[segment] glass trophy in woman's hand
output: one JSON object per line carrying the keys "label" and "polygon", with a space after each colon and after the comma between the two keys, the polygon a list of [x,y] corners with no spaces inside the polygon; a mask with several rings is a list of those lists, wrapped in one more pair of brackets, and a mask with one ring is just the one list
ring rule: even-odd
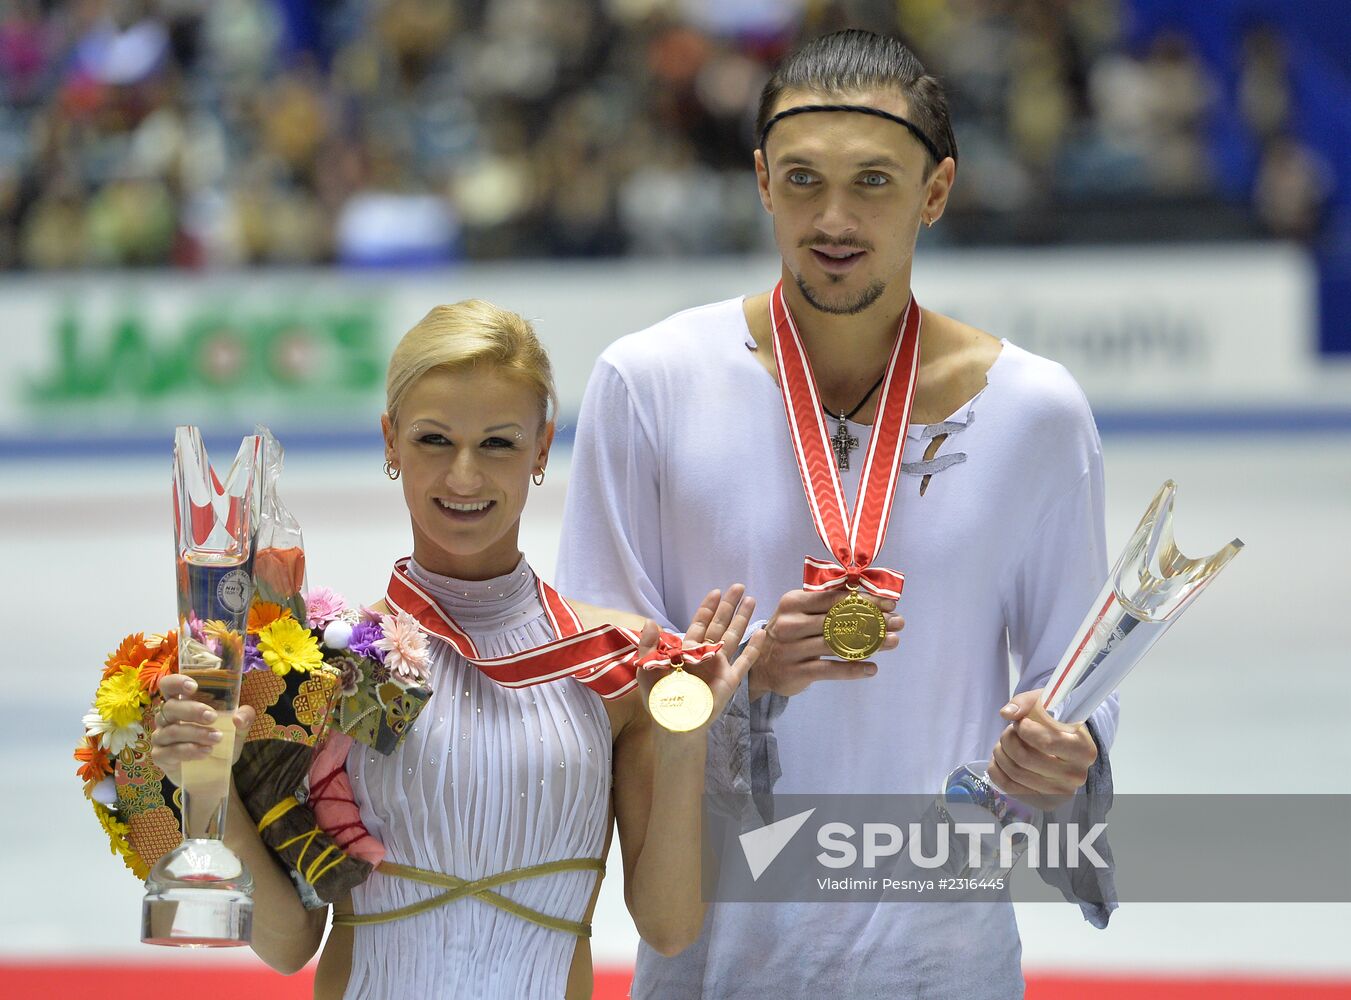
{"label": "glass trophy in woman's hand", "polygon": [[[1237,538],[1207,558],[1188,559],[1180,553],[1173,539],[1174,482],[1167,480],[1156,494],[1042,693],[1039,703],[1055,721],[1072,725],[1086,721],[1149,650],[1243,546]],[[951,831],[957,823],[976,823],[991,834],[952,837],[949,863],[962,877],[987,878],[1005,874],[1026,846],[1028,837],[1040,824],[1042,812],[1002,791],[988,776],[988,760],[965,764],[949,773],[937,813]]]}
{"label": "glass trophy in woman's hand", "polygon": [[222,735],[207,758],[183,763],[181,779],[182,843],[159,860],[148,877],[142,913],[142,940],[147,943],[178,946],[237,946],[250,941],[253,880],[238,857],[223,844],[223,827],[228,806],[235,733],[232,716],[239,703],[247,619],[252,596],[251,567],[254,482],[262,440],[257,434],[245,437],[223,484],[211,467],[198,428],[179,426],[175,436],[173,475],[179,641],[179,671],[197,683],[194,699],[210,706],[216,713],[213,725]]}

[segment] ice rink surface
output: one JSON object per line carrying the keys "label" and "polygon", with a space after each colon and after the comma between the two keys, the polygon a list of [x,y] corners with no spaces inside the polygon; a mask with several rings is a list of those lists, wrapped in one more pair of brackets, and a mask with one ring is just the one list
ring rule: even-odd
{"label": "ice rink surface", "polygon": [[[1351,793],[1351,657],[1345,640],[1351,605],[1351,432],[1107,436],[1109,553],[1115,555],[1161,481],[1178,481],[1177,540],[1185,555],[1210,553],[1238,534],[1248,547],[1123,688],[1122,724],[1112,755],[1117,792]],[[0,733],[4,809],[0,811],[0,958],[194,960],[137,944],[140,886],[114,857],[84,798],[71,756],[106,653],[129,631],[170,628],[173,616],[168,444],[165,459],[136,457],[0,463],[0,543],[9,638]],[[1351,977],[1351,905],[1130,904],[1117,911],[1107,931],[1094,931],[1069,904],[1019,906],[1027,969],[1147,972],[1226,971]],[[398,489],[383,478],[377,451],[290,453],[283,494],[305,530],[311,581],[365,602],[379,597],[392,559],[409,551],[406,515]],[[567,465],[557,460],[527,512],[521,544],[539,573],[552,575]],[[617,854],[596,914],[593,946],[597,965],[628,965],[637,940],[623,905]]]}

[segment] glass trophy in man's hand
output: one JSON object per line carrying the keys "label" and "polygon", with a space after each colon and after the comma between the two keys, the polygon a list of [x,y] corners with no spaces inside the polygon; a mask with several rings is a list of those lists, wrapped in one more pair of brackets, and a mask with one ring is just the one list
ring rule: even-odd
{"label": "glass trophy in man's hand", "polygon": [[223,484],[211,467],[197,427],[180,427],[176,429],[173,474],[180,671],[198,684],[192,698],[209,706],[217,713],[213,724],[221,736],[208,757],[182,764],[181,807],[184,841],[158,861],[148,877],[142,913],[142,941],[153,944],[198,947],[246,945],[250,941],[253,881],[241,861],[223,842],[223,827],[228,807],[235,734],[232,716],[239,703],[248,610],[252,599],[251,564],[254,481],[262,439],[256,435],[245,437]]}
{"label": "glass trophy in man's hand", "polygon": [[[1086,721],[1149,650],[1243,546],[1237,538],[1209,557],[1189,559],[1182,555],[1173,540],[1174,483],[1168,480],[1158,491],[1043,691],[1039,702],[1054,720],[1071,726]],[[952,838],[949,859],[950,869],[967,878],[989,878],[1005,874],[1033,836],[1043,816],[1040,810],[1003,792],[988,775],[988,760],[965,764],[949,773],[937,812],[951,831],[960,824],[977,824],[989,833],[976,835],[973,827]]]}

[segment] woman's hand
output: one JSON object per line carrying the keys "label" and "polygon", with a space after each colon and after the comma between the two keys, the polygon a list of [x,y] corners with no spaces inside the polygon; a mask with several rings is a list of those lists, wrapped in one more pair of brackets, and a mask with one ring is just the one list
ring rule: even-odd
{"label": "woman's hand", "polygon": [[[211,726],[218,714],[209,705],[191,699],[197,688],[196,682],[184,674],[171,674],[161,680],[159,688],[165,700],[155,714],[156,726],[151,740],[153,761],[175,785],[181,785],[181,771],[183,763],[206,758],[223,736]],[[252,707],[242,706],[232,714],[235,731],[233,763],[239,760],[245,737],[257,715]]]}
{"label": "woman's hand", "polygon": [[[736,651],[754,612],[755,600],[746,596],[743,584],[733,584],[724,595],[718,590],[711,591],[697,611],[685,635],[686,643],[724,642],[723,650],[696,665],[687,665],[682,668],[704,681],[709,687],[713,697],[713,707],[709,722],[719,717],[759,655],[764,638],[763,630],[752,638],[735,662],[729,662],[727,653]],[[643,704],[646,709],[652,687],[673,668],[654,667],[639,669],[638,678]],[[657,624],[648,620],[641,633],[638,655],[642,657],[656,648],[660,634]]]}

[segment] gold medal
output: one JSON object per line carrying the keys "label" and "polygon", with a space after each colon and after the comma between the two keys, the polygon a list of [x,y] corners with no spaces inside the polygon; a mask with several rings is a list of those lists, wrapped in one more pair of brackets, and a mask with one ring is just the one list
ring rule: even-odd
{"label": "gold medal", "polygon": [[823,635],[832,651],[843,659],[860,660],[869,657],[880,648],[886,635],[885,616],[878,606],[858,595],[857,591],[851,591],[848,596],[833,606],[824,619]]}
{"label": "gold medal", "polygon": [[803,585],[808,590],[831,590],[843,584],[852,592],[827,612],[822,635],[835,655],[857,661],[874,654],[884,643],[886,618],[880,608],[856,593],[865,581],[871,594],[898,602],[905,581],[902,573],[872,564],[881,552],[895,502],[920,367],[921,310],[912,295],[900,320],[896,341],[884,376],[874,426],[852,512],[845,499],[841,470],[851,443],[842,418],[835,461],[831,458],[831,446],[810,360],[784,296],[784,284],[780,280],[771,295],[770,306],[775,363],[793,448],[814,526],[831,559],[805,558]]}
{"label": "gold medal", "polygon": [[666,729],[675,732],[687,732],[698,728],[708,721],[713,709],[713,695],[707,684],[699,678],[676,666],[670,673],[656,682],[650,693],[648,705],[652,717]]}

